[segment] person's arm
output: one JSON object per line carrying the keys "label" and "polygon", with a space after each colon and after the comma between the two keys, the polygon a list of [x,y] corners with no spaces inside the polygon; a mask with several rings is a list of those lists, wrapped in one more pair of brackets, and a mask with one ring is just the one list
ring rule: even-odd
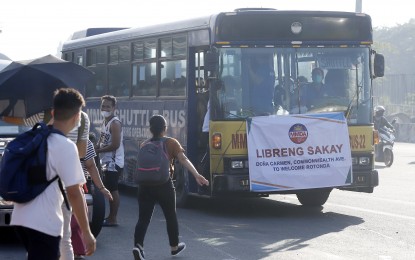
{"label": "person's arm", "polygon": [[385,117],[382,117],[383,123],[385,126],[393,131],[394,131],[394,126],[391,124],[389,122]]}
{"label": "person's arm", "polygon": [[84,112],[80,112],[82,113],[81,118],[84,122],[80,124],[83,125],[83,130],[79,129],[78,130],[78,131],[82,131],[82,136],[80,136],[76,143],[79,155],[79,158],[83,158],[86,156],[87,150],[87,143],[89,138],[90,122],[88,115]]}
{"label": "person's arm", "polygon": [[202,175],[200,175],[194,166],[182,151],[178,153],[176,157],[183,166],[190,171],[196,180],[196,181],[200,186],[205,185],[209,185],[209,181],[205,179]]}
{"label": "person's arm", "polygon": [[95,162],[94,158],[92,158],[84,162],[85,166],[86,166],[87,170],[90,175],[93,182],[99,191],[103,193],[103,195],[111,201],[113,200],[113,198],[109,190],[106,189],[101,179],[97,168]]}
{"label": "person's arm", "polygon": [[72,211],[76,218],[81,229],[83,236],[83,240],[86,246],[86,256],[92,255],[95,251],[96,247],[96,241],[90,229],[89,224],[86,208],[85,200],[81,191],[79,184],[76,184],[71,186],[66,187],[67,195],[69,202],[72,207]]}
{"label": "person's arm", "polygon": [[111,144],[105,147],[99,148],[96,149],[96,153],[100,153],[113,151],[117,150],[120,146],[121,142],[121,134],[122,128],[121,123],[117,120],[116,120],[112,122],[110,127],[111,137]]}
{"label": "person's arm", "polygon": [[78,150],[79,158],[84,158],[86,154],[87,144],[87,140],[81,140],[76,143],[76,145]]}

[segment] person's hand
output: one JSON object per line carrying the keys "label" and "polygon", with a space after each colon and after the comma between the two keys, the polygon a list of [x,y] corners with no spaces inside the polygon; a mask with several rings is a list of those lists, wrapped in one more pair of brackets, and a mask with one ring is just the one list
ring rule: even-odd
{"label": "person's hand", "polygon": [[204,185],[208,186],[209,185],[209,181],[204,177],[202,175],[198,174],[195,178],[197,183],[198,183],[199,186],[203,186]]}
{"label": "person's hand", "polygon": [[104,187],[100,189],[100,190],[106,198],[110,200],[111,201],[113,201],[113,199],[112,195],[110,191]]}
{"label": "person's hand", "polygon": [[92,233],[90,232],[83,232],[83,240],[86,247],[86,255],[89,256],[93,254],[95,252],[96,248],[96,240]]}

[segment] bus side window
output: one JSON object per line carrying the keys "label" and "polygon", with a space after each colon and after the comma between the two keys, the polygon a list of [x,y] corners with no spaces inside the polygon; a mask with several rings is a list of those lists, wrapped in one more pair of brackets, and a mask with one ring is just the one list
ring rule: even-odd
{"label": "bus side window", "polygon": [[184,96],[185,94],[186,81],[186,77],[182,76],[181,77],[174,80],[173,88],[171,94],[170,92],[170,96]]}

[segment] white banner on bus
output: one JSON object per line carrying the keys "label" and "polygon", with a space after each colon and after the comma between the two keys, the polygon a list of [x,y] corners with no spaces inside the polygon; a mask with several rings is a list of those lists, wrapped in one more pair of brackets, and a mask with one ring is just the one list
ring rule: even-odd
{"label": "white banner on bus", "polygon": [[351,153],[347,123],[342,113],[327,113],[325,114],[315,114],[280,116],[255,117],[247,121],[247,127],[248,133],[247,137],[250,180],[250,189],[255,192],[306,189],[344,186],[352,184],[352,168]]}

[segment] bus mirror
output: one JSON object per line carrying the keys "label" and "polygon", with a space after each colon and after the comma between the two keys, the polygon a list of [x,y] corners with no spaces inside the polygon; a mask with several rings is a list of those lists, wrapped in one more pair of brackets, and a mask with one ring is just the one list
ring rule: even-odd
{"label": "bus mirror", "polygon": [[385,64],[384,57],[382,54],[378,54],[376,53],[374,57],[374,76],[377,77],[383,77],[384,75],[384,68]]}
{"label": "bus mirror", "polygon": [[219,56],[217,52],[209,51],[208,51],[205,56],[204,66],[205,70],[213,73],[217,72],[219,60]]}

